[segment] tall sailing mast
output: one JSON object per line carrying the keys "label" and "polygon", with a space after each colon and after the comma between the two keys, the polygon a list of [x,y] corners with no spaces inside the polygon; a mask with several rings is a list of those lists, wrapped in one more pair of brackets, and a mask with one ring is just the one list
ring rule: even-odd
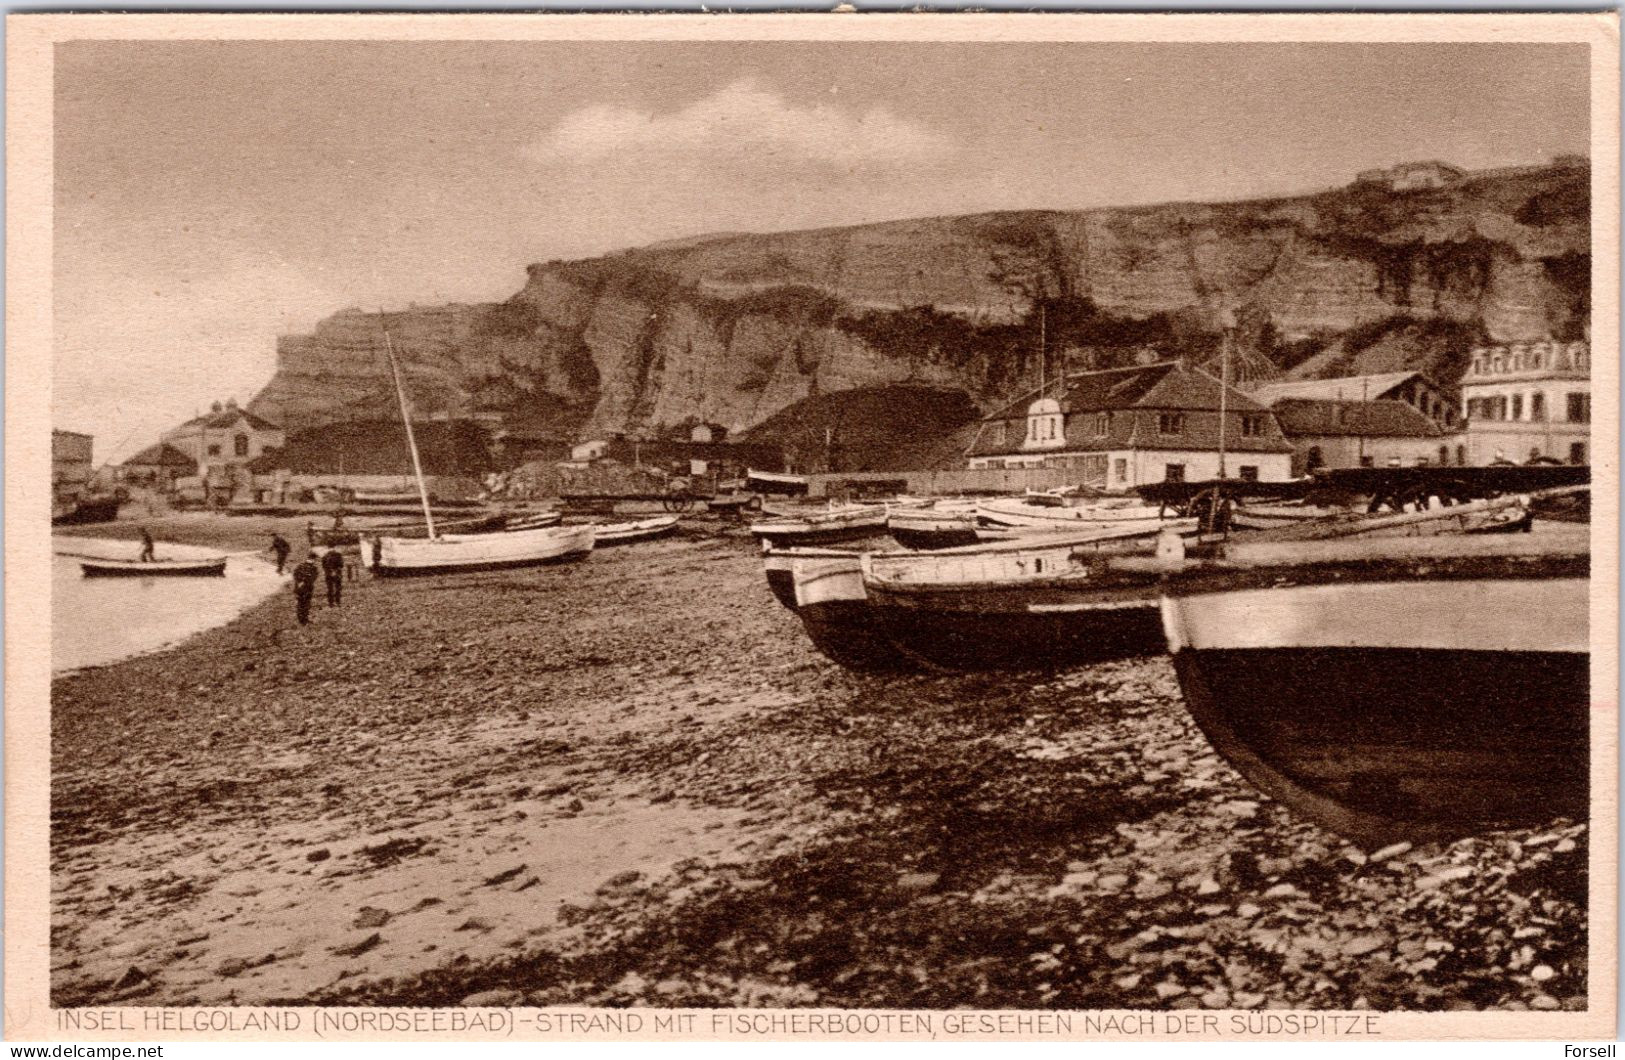
{"label": "tall sailing mast", "polygon": [[413,430],[408,402],[399,365],[394,352],[384,313],[380,308],[380,321],[386,344],[386,351],[392,374],[411,455],[425,518],[428,537],[432,541],[436,536],[429,497]]}

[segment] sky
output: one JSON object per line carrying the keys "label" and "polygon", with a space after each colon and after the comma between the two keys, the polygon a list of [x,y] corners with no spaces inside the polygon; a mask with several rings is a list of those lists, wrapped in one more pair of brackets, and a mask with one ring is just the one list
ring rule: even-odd
{"label": "sky", "polygon": [[526,265],[709,232],[774,231],[1013,208],[1079,208],[1306,192],[1347,183],[1358,169],[1432,158],[1469,168],[1528,163],[1588,149],[1586,50],[1576,45],[1402,44],[1330,45],[484,42],[84,42],[57,45],[55,94],[54,401],[56,425],[97,435],[97,460],[119,459],[156,440],[158,432],[229,396],[245,403],[274,373],[276,334],[304,331],[335,310],[506,299],[523,285]]}

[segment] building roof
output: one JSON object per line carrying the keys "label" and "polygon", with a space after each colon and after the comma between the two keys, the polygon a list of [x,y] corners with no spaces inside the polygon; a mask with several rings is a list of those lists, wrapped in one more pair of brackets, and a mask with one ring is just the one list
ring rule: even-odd
{"label": "building roof", "polygon": [[281,427],[240,407],[228,407],[190,419],[180,426],[184,427],[200,426],[210,429],[226,429],[235,425],[240,420],[245,420],[252,429],[263,431],[280,431]]}
{"label": "building roof", "polygon": [[1267,406],[1274,406],[1277,402],[1288,399],[1336,401],[1375,401],[1422,373],[1416,370],[1322,379],[1274,381],[1257,384],[1251,391],[1253,397]]}
{"label": "building roof", "polygon": [[1284,433],[1289,437],[1318,436],[1437,438],[1445,434],[1436,422],[1406,403],[1398,400],[1352,401],[1309,400],[1292,398],[1279,401],[1273,409]]}
{"label": "building roof", "polygon": [[[968,455],[1036,454],[1141,449],[1217,450],[1221,383],[1210,374],[1175,361],[1067,375],[1060,404],[1064,414],[1065,445],[1040,450],[1023,448],[1024,426],[1031,398],[1009,404],[983,422],[1013,421],[1024,425],[1001,445],[991,431],[981,430]],[[1226,433],[1226,449],[1238,452],[1288,452],[1292,451],[1266,407],[1232,386],[1225,401],[1232,427]],[[1156,417],[1116,413],[1189,412],[1178,436],[1158,434]],[[1264,414],[1261,432],[1243,436],[1237,422],[1242,413]],[[1105,433],[1098,433],[1101,412],[1114,413],[1106,418]]]}
{"label": "building roof", "polygon": [[180,450],[167,443],[160,442],[141,451],[124,461],[122,465],[127,467],[142,466],[151,466],[185,468],[196,468],[196,461]]}

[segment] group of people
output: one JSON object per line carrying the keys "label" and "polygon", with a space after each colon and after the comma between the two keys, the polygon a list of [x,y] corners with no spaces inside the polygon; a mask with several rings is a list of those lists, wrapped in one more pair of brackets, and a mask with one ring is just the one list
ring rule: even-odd
{"label": "group of people", "polygon": [[[326,606],[330,608],[341,606],[343,585],[346,572],[346,561],[342,552],[335,546],[329,546],[324,553],[312,546],[305,558],[292,568],[292,582],[297,622],[301,625],[308,624],[318,576],[323,576],[326,593]],[[271,549],[277,558],[277,574],[283,574],[292,548],[280,534],[272,533]]]}

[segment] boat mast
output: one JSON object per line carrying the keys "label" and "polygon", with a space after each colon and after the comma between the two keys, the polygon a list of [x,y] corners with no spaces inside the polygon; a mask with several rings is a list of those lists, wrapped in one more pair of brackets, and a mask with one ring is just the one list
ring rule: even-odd
{"label": "boat mast", "polygon": [[1235,324],[1233,312],[1226,309],[1221,315],[1222,338],[1221,349],[1221,369],[1220,416],[1218,440],[1218,476],[1221,481],[1226,477],[1226,437],[1228,394],[1228,375],[1230,356],[1230,351]]}
{"label": "boat mast", "polygon": [[407,399],[399,366],[394,353],[384,314],[380,309],[380,320],[386,344],[386,353],[389,361],[414,468],[425,518],[428,538],[434,540],[436,535],[428,493],[415,440]]}

